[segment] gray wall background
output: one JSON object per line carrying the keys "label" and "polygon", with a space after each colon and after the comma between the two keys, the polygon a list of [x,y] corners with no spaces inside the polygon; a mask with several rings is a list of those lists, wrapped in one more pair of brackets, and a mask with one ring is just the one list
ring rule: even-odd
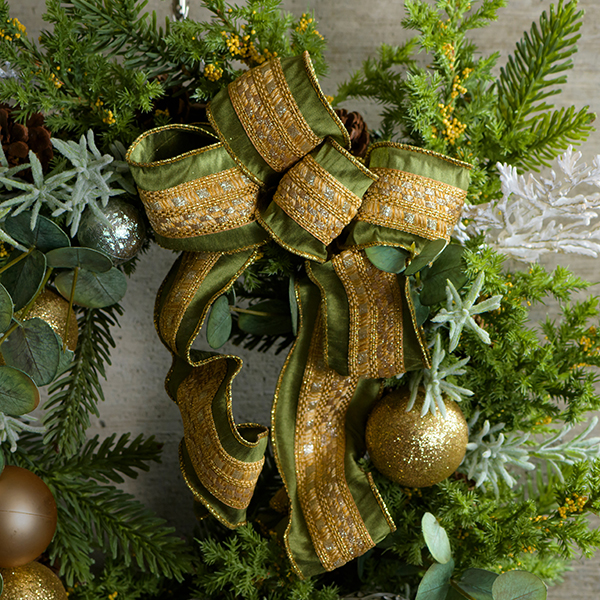
{"label": "gray wall background", "polygon": [[[191,497],[178,470],[177,448],[182,432],[178,410],[167,397],[162,382],[170,363],[169,355],[156,338],[152,320],[152,313],[155,294],[175,255],[170,252],[154,247],[143,259],[131,280],[123,304],[126,312],[115,335],[117,346],[112,355],[113,365],[109,368],[104,389],[107,400],[101,408],[101,419],[95,419],[89,433],[104,436],[114,432],[153,435],[164,443],[163,462],[135,480],[126,484],[126,488],[183,532],[189,532],[194,522]],[[405,13],[402,0],[344,0],[283,0],[283,8],[298,16],[308,9],[314,9],[320,30],[329,43],[327,56],[330,67],[329,77],[321,82],[325,92],[331,94],[381,43],[398,44],[408,37],[399,24]],[[589,105],[594,112],[600,112],[600,70],[596,64],[600,42],[600,3],[595,0],[580,0],[579,4],[586,12],[578,53],[574,58],[574,68],[562,95],[555,100],[558,105]],[[285,357],[244,352],[227,345],[222,351],[240,353],[246,364],[234,385],[236,418],[240,421],[269,422],[270,403],[277,376]],[[509,0],[509,6],[501,12],[498,22],[486,29],[476,31],[473,37],[483,54],[500,51],[504,61],[522,34],[552,3],[548,0]],[[551,600],[581,599],[592,600],[600,596],[600,553],[596,559],[577,561],[563,585],[553,588],[548,595]],[[19,18],[26,26],[30,37],[36,39],[44,25],[42,18],[45,8],[42,0],[11,0],[11,16]],[[580,275],[591,281],[600,281],[600,261],[561,254],[546,260],[548,267],[558,264],[569,265]],[[361,111],[372,128],[377,126],[377,107],[359,101],[347,104],[348,109]],[[600,136],[594,133],[582,149],[588,165],[600,150]],[[150,0],[148,9],[157,11],[161,19],[172,14],[170,1]],[[190,18],[205,19],[207,14],[197,1],[190,0]],[[542,318],[551,307],[540,307],[535,315]],[[591,292],[599,293],[598,285]]]}

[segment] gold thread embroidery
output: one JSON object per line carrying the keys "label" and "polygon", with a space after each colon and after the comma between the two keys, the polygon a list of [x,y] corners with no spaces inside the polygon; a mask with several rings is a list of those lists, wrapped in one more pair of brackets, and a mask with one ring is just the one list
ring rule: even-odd
{"label": "gold thread embroidery", "polygon": [[390,528],[391,533],[395,532],[397,528],[395,524],[387,506],[374,480],[372,473],[368,472],[366,475],[368,481],[372,492]]}
{"label": "gold thread embroidery", "polygon": [[154,229],[159,235],[169,238],[189,238],[233,229],[247,224],[255,220],[254,216],[259,186],[252,182],[237,167],[186,182],[165,190],[156,191],[138,190],[150,221]]}
{"label": "gold thread embroidery", "polygon": [[182,320],[184,315],[206,276],[220,258],[221,253],[202,253],[184,252],[182,256],[182,261],[178,269],[176,277],[171,287],[158,320],[159,333],[165,342],[175,354],[180,354],[177,347],[176,338]]}
{"label": "gold thread embroidery", "polygon": [[434,151],[427,149],[400,143],[388,142],[376,142],[370,146],[364,159],[367,164],[369,163],[371,153],[377,149],[382,147],[393,148],[419,153],[436,158],[457,166],[471,170],[473,165]]}
{"label": "gold thread embroidery", "polygon": [[402,314],[402,293],[395,274],[383,272],[373,266],[362,251],[346,250],[332,259],[335,271],[344,286],[348,299],[350,314],[348,360],[349,373],[356,376],[374,378],[388,378],[404,372]]}
{"label": "gold thread embroidery", "polygon": [[467,194],[465,190],[422,176],[398,170],[385,168],[372,168],[374,172],[379,175],[379,180],[372,185],[366,193],[356,219],[417,235],[431,240],[441,238],[449,241],[453,230],[459,219],[462,207]]}
{"label": "gold thread embroidery", "polygon": [[300,389],[296,420],[304,426],[296,428],[295,445],[296,474],[299,500],[316,553],[326,570],[332,570],[361,555],[375,545],[361,517],[345,477],[345,419],[347,410],[358,383],[358,377],[344,377],[326,366],[323,353],[322,321],[319,315],[311,342],[302,384]]}
{"label": "gold thread embroidery", "polygon": [[202,368],[195,368],[183,381],[179,386],[177,392],[178,405],[182,416],[186,446],[195,471],[203,485],[217,498],[227,505],[237,509],[247,508],[253,494],[256,483],[264,462],[264,458],[254,462],[247,462],[236,459],[226,452],[220,441],[212,413],[212,402],[227,374],[227,361],[220,358],[210,362]]}
{"label": "gold thread embroidery", "polygon": [[356,215],[361,204],[361,199],[337,180],[334,176],[318,164],[312,156],[308,155],[284,175],[274,195],[273,199],[289,216],[323,244],[327,245],[341,233],[343,229]]}
{"label": "gold thread embroidery", "polygon": [[315,135],[302,114],[287,84],[279,59],[273,59],[251,70],[235,80],[228,87],[229,96],[235,111],[245,131],[253,145],[268,165],[278,172],[285,170],[321,143],[322,139]]}

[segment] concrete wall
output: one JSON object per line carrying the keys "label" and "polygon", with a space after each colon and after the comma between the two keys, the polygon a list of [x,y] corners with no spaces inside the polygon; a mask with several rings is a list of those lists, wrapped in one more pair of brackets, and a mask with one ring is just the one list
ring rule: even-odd
{"label": "concrete wall", "polygon": [[[126,311],[119,330],[115,332],[117,347],[105,386],[106,402],[101,408],[101,418],[94,421],[89,434],[107,435],[115,431],[152,434],[164,443],[163,463],[126,486],[160,514],[183,531],[188,531],[194,520],[191,508],[191,498],[180,476],[177,458],[177,446],[182,433],[178,411],[169,401],[163,388],[163,378],[170,364],[168,353],[157,340],[152,321],[152,308],[156,291],[174,258],[172,253],[154,247],[144,258],[132,279],[123,304]],[[325,91],[330,94],[382,43],[399,44],[407,37],[400,24],[404,14],[402,1],[396,0],[348,0],[341,2],[322,0],[284,0],[283,7],[298,16],[309,7],[314,8],[321,32],[329,41],[328,57],[331,70],[329,78],[321,82]],[[600,36],[600,4],[594,0],[580,0],[580,6],[587,12],[574,69],[569,76],[569,83],[556,102],[563,106],[589,104],[592,110],[600,111],[600,71],[596,65]],[[236,416],[238,420],[268,423],[271,397],[283,357],[242,352],[228,345],[224,352],[238,352],[244,357],[245,366],[234,385]],[[524,31],[551,4],[549,0],[510,0],[509,7],[501,11],[500,19],[492,27],[476,32],[475,39],[484,54],[499,50],[504,60]],[[600,596],[599,559],[579,563],[562,586],[552,589],[548,598],[558,600],[575,597],[584,600],[592,600]],[[35,39],[42,27],[43,3],[39,0],[13,0],[12,15],[20,19]],[[570,264],[578,273],[592,281],[600,281],[599,261],[560,256],[551,258],[549,264]],[[354,101],[346,106],[362,112],[372,127],[377,125],[377,107]],[[600,151],[600,138],[595,133],[583,148],[588,164]],[[162,15],[170,14],[170,3],[150,0],[149,7]],[[189,17],[198,19],[206,16],[193,0]]]}

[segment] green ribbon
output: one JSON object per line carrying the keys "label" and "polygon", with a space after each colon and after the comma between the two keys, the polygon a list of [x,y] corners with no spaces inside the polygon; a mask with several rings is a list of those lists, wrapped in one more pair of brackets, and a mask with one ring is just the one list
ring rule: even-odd
{"label": "green ribbon", "polygon": [[429,363],[428,355],[416,320],[406,279],[379,271],[369,262],[361,248],[381,244],[419,250],[429,239],[449,236],[469,181],[466,165],[431,152],[393,144],[374,145],[365,164],[347,153],[348,135],[321,92],[307,53],[300,57],[269,61],[250,71],[221,91],[209,104],[210,127],[171,125],[144,133],[129,149],[127,158],[160,246],[184,251],[164,281],[157,297],[155,319],[159,336],[174,357],[165,387],[181,411],[185,431],[180,451],[183,474],[198,503],[229,527],[242,525],[261,468],[268,437],[267,428],[254,424],[237,425],[233,422],[231,384],[242,365],[239,357],[191,349],[211,306],[261,254],[261,246],[271,239],[292,253],[305,257],[308,277],[295,285],[301,320],[298,335],[280,375],[274,400],[271,437],[288,502],[279,527],[291,562],[298,575],[307,576],[336,568],[367,551],[395,529],[370,475],[357,466],[365,452],[364,431],[367,414],[381,393],[382,379]]}

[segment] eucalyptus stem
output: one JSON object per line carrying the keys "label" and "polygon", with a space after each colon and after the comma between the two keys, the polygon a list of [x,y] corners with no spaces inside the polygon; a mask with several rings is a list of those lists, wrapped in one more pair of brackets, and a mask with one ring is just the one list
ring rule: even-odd
{"label": "eucalyptus stem", "polygon": [[271,313],[259,311],[253,311],[255,310],[241,308],[230,306],[230,310],[234,312],[249,314],[257,316],[261,316],[268,317],[277,316],[273,313]]}
{"label": "eucalyptus stem", "polygon": [[7,270],[25,258],[35,250],[35,247],[32,247],[25,253],[20,254],[20,255],[7,264],[0,268],[0,274]]}
{"label": "eucalyptus stem", "polygon": [[67,315],[64,328],[63,343],[62,350],[64,354],[67,346],[67,339],[70,321],[71,314],[73,305],[76,286],[80,267],[75,267],[74,272],[73,281],[70,294],[69,301],[69,305],[67,311]]}
{"label": "eucalyptus stem", "polygon": [[469,594],[462,588],[452,579],[451,578],[449,582],[451,587],[458,591],[466,600],[476,600],[474,597]]}
{"label": "eucalyptus stem", "polygon": [[17,321],[6,331],[0,339],[0,345],[2,345],[4,341],[8,338],[10,334],[18,328],[18,327],[22,325]]}

